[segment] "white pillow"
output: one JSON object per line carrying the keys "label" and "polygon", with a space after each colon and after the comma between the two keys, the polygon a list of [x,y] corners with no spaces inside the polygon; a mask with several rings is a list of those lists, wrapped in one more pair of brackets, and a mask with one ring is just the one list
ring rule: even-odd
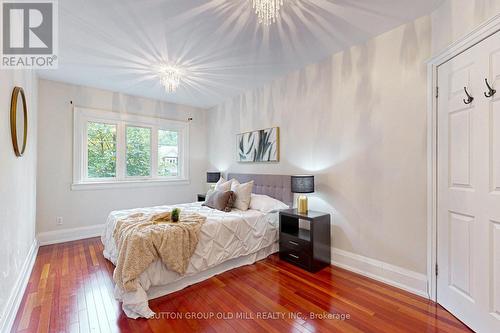
{"label": "white pillow", "polygon": [[251,193],[250,209],[254,210],[258,210],[265,213],[268,213],[272,211],[284,209],[289,209],[289,206],[282,202],[276,199],[270,197],[266,195],[256,194]]}
{"label": "white pillow", "polygon": [[254,181],[252,181],[242,184],[240,184],[237,180],[233,179],[231,186],[231,191],[235,192],[236,196],[236,199],[233,205],[233,207],[238,209],[244,211],[248,210],[251,201],[251,197]]}
{"label": "white pillow", "polygon": [[214,190],[216,191],[220,191],[225,192],[231,190],[231,185],[233,181],[233,180],[226,181],[222,176],[216,184]]}

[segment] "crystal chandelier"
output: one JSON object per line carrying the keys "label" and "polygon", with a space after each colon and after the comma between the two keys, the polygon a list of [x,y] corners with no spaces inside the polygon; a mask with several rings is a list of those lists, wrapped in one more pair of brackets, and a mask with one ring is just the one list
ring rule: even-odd
{"label": "crystal chandelier", "polygon": [[174,66],[164,66],[160,71],[160,81],[161,83],[164,87],[167,92],[171,93],[176,91],[180,83],[181,77],[181,73],[180,69]]}
{"label": "crystal chandelier", "polygon": [[255,10],[256,15],[257,13],[259,23],[263,23],[264,25],[268,26],[276,22],[277,18],[279,17],[279,13],[280,9],[283,5],[283,0],[253,0],[253,7]]}

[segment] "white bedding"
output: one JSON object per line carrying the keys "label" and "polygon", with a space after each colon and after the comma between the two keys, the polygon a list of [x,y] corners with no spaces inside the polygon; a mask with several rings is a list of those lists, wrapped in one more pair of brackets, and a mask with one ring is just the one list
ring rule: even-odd
{"label": "white bedding", "polygon": [[[159,260],[151,264],[148,268],[140,277],[140,287],[135,293],[125,293],[115,286],[115,297],[123,302],[122,308],[127,316],[131,318],[144,317],[148,318],[154,315],[148,306],[148,299],[156,298],[181,289],[194,283],[199,282],[224,271],[260,260],[278,251],[278,212],[273,212],[265,214],[256,210],[241,211],[237,210],[227,213],[202,206],[198,203],[174,205],[185,212],[195,212],[207,217],[206,221],[201,230],[200,239],[194,254],[190,261],[186,274],[182,276],[170,270]],[[155,207],[110,212],[102,237],[102,241],[104,245],[104,256],[115,264],[118,255],[113,235],[115,222],[133,213],[140,212],[148,214],[172,209],[175,206],[159,206]]]}

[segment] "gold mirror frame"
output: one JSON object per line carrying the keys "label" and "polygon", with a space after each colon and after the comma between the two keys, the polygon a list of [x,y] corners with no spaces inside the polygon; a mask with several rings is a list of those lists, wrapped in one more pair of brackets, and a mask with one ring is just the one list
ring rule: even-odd
{"label": "gold mirror frame", "polygon": [[[15,87],[12,94],[11,101],[10,119],[11,125],[11,136],[14,150],[15,154],[19,157],[23,156],[26,148],[27,143],[28,121],[26,101],[25,94],[23,88],[19,87]],[[24,130],[22,147],[20,150],[19,146],[17,132],[17,102],[19,97],[19,93],[21,95],[23,107],[24,119]]]}

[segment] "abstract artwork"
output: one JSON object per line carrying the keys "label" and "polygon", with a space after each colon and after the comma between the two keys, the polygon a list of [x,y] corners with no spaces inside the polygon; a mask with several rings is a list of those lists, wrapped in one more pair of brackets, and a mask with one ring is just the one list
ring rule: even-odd
{"label": "abstract artwork", "polygon": [[279,162],[279,127],[274,127],[266,129],[243,133],[237,135],[238,162]]}

